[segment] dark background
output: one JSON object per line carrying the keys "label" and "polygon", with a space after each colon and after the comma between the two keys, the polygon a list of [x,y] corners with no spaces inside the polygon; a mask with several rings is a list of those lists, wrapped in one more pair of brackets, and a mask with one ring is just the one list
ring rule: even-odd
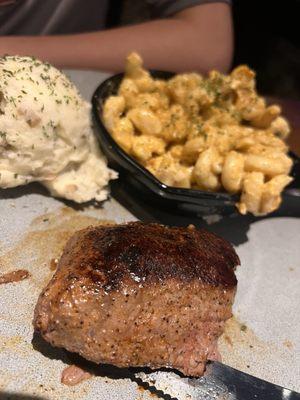
{"label": "dark background", "polygon": [[233,12],[235,31],[235,49],[234,66],[245,62],[257,72],[257,83],[258,91],[265,94],[275,96],[294,99],[300,99],[300,35],[299,30],[300,0],[283,0],[279,1],[255,0],[250,1],[244,0],[233,0]]}

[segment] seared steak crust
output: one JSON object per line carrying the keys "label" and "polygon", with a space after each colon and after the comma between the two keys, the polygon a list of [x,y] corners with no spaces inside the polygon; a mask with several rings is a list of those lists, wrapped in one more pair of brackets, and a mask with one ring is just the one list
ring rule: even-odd
{"label": "seared steak crust", "polygon": [[35,310],[34,325],[46,340],[55,346],[63,347],[97,363],[109,363],[119,366],[149,366],[155,368],[166,366],[174,367],[189,375],[202,375],[207,358],[214,352],[215,342],[222,332],[224,322],[231,316],[231,309],[236,287],[234,268],[240,262],[230,243],[204,230],[165,227],[157,224],[136,223],[88,228],[77,233],[68,242],[53,278],[41,294]]}

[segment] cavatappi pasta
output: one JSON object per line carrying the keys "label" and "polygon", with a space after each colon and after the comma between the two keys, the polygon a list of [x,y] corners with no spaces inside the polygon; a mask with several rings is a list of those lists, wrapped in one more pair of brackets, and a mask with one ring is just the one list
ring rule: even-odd
{"label": "cavatappi pasta", "polygon": [[242,215],[248,212],[258,215],[270,213],[279,207],[281,200],[281,192],[292,180],[289,174],[293,161],[287,155],[288,148],[284,141],[290,130],[288,122],[281,116],[281,108],[277,105],[267,106],[265,100],[257,94],[255,87],[255,73],[246,66],[240,66],[234,69],[229,76],[212,70],[206,78],[196,73],[178,74],[167,81],[155,79],[142,67],[142,60],[138,54],[132,52],[127,58],[125,74],[117,95],[108,97],[104,105],[103,116],[106,127],[119,145],[161,181],[170,186],[198,189],[209,191],[225,191],[240,194],[240,200],[237,206]]}

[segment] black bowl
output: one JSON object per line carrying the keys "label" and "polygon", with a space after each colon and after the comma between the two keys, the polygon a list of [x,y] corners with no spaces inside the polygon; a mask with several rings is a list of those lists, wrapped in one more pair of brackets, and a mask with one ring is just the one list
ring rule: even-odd
{"label": "black bowl", "polygon": [[[96,132],[99,137],[101,147],[108,160],[109,166],[120,172],[120,179],[127,181],[144,200],[163,208],[187,214],[208,215],[216,214],[227,215],[237,213],[235,205],[238,200],[238,196],[217,192],[208,192],[199,190],[170,187],[161,182],[133,158],[126,153],[115,141],[105,127],[102,116],[103,103],[109,96],[117,93],[120,84],[123,78],[124,74],[118,74],[109,78],[99,85],[92,97],[92,109]],[[150,72],[152,76],[159,79],[170,79],[174,74],[169,72],[155,70]]]}

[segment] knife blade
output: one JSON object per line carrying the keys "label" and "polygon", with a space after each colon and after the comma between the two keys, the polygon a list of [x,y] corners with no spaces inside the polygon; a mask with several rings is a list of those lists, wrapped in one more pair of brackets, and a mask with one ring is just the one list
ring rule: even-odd
{"label": "knife blade", "polygon": [[239,400],[251,400],[255,399],[264,400],[300,400],[300,393],[295,392],[286,388],[276,385],[230,367],[218,362],[212,362],[210,366],[212,375],[223,383],[234,396]]}
{"label": "knife blade", "polygon": [[193,380],[192,384],[201,386],[205,385],[203,378],[207,385],[212,378],[217,382],[222,388],[224,384],[228,391],[228,397],[224,396],[226,398],[241,400],[300,400],[300,394],[293,391],[255,377],[244,372],[235,369],[216,361],[212,361],[208,366],[206,375],[205,377]]}
{"label": "knife blade", "polygon": [[143,381],[145,390],[149,390],[159,398],[177,400],[185,399],[216,400],[300,400],[300,393],[295,392],[286,388],[276,385],[230,367],[215,361],[209,363],[205,375],[200,378],[189,378],[185,377],[174,370],[168,371],[151,372],[147,373],[143,372],[134,373],[136,383],[141,384]]}

